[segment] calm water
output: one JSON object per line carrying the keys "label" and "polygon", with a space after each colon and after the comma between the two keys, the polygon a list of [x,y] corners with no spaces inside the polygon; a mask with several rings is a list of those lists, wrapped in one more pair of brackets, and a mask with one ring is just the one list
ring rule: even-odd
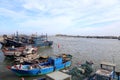
{"label": "calm water", "polygon": [[[99,63],[102,61],[106,61],[113,62],[117,64],[117,69],[115,70],[120,70],[120,40],[114,39],[94,39],[78,38],[73,38],[57,37],[50,37],[49,40],[53,40],[54,41],[54,45],[52,47],[40,48],[39,49],[39,54],[42,55],[54,55],[58,54],[65,53],[73,55],[72,64],[72,66],[78,62],[84,63],[87,60],[91,60],[93,61],[95,65],[95,69],[99,68]],[[2,52],[0,50],[0,80],[20,80],[20,77],[17,76],[13,73],[7,69],[6,68],[7,65],[11,65],[12,61],[8,60],[5,59]],[[26,80],[32,80],[34,78],[38,78],[36,77],[25,77]],[[60,47],[60,48],[57,47],[59,43]]]}

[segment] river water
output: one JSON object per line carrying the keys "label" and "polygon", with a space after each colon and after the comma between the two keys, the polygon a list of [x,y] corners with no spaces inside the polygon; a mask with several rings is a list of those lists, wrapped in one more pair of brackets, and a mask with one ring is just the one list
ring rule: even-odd
{"label": "river water", "polygon": [[[116,39],[101,39],[85,38],[80,38],[64,37],[49,37],[49,41],[50,40],[54,41],[54,45],[51,47],[45,47],[39,48],[39,54],[41,55],[48,56],[60,54],[64,53],[73,55],[72,64],[73,67],[76,63],[79,63],[77,62],[83,63],[87,60],[92,60],[94,63],[94,68],[95,70],[99,68],[99,65],[101,61],[105,61],[109,62],[114,63],[117,65],[116,69],[117,71],[120,70],[120,41]],[[6,60],[1,50],[0,52],[0,80],[20,80],[21,77],[16,76],[15,74],[6,68],[7,65],[11,65],[13,61],[10,60]],[[36,76],[38,77],[25,77],[25,80],[31,80],[35,78],[39,77],[41,76]],[[58,47],[59,44],[59,49]]]}

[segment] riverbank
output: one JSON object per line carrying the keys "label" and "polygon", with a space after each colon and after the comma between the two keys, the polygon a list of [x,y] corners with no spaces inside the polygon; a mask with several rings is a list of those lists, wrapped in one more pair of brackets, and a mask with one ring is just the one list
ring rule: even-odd
{"label": "riverbank", "polygon": [[117,36],[85,36],[75,35],[77,36],[73,35],[68,35],[58,34],[55,36],[68,37],[81,38],[91,38],[104,39],[119,39],[119,37]]}

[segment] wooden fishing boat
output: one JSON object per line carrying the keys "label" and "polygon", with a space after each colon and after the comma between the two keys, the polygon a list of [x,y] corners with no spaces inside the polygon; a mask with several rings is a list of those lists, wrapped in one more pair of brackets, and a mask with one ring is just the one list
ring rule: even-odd
{"label": "wooden fishing boat", "polygon": [[14,58],[15,63],[18,63],[16,64],[20,63],[25,64],[25,62],[33,61],[39,58],[39,54],[35,53],[31,53],[33,54],[27,54],[20,56]]}
{"label": "wooden fishing boat", "polygon": [[0,41],[0,43],[2,46],[2,48],[7,47],[13,47],[11,46],[18,47],[22,47],[26,45],[22,43],[21,42],[8,37],[7,35],[3,35],[3,39],[4,40]]}
{"label": "wooden fishing boat", "polygon": [[21,55],[24,49],[24,47],[15,48],[13,47],[6,47],[8,48],[3,48],[2,51],[4,55],[4,56],[9,57],[20,56],[20,53]]}
{"label": "wooden fishing boat", "polygon": [[[39,58],[37,59],[32,60],[28,60],[24,61],[24,64],[38,64],[42,62],[46,62],[48,60],[49,56],[39,56]],[[62,57],[63,61],[70,61],[72,59],[72,55],[68,54],[60,54],[62,55],[58,55],[58,57]]]}
{"label": "wooden fishing boat", "polygon": [[36,59],[32,60],[26,60],[22,63],[25,64],[38,64],[42,62],[46,62],[47,61],[49,57],[47,56],[40,56]]}
{"label": "wooden fishing boat", "polygon": [[28,54],[37,52],[37,48],[35,47],[29,47],[31,46],[27,47],[29,46],[23,47],[19,47],[15,48],[14,46],[12,47],[6,47],[2,49],[4,56],[9,57],[14,57],[23,55],[27,55]]}
{"label": "wooden fishing boat", "polygon": [[[90,77],[88,80],[116,80],[115,77],[116,79],[115,74],[115,69],[116,65],[112,63],[106,62],[101,62],[100,66],[101,68],[96,71],[95,74],[94,74],[91,76]],[[118,78],[118,80],[119,80],[119,79]]]}
{"label": "wooden fishing boat", "polygon": [[53,72],[59,70],[63,69],[70,66],[71,65],[71,61],[63,61],[63,58],[61,57],[51,56],[53,57],[49,57],[47,61],[42,63],[37,64],[35,65],[36,64],[32,65],[15,65],[7,68],[9,69],[15,73],[19,76],[32,76],[41,75]]}

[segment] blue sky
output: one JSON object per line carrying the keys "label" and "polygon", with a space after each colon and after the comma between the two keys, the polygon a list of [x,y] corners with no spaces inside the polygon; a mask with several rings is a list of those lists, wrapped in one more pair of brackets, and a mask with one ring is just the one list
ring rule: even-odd
{"label": "blue sky", "polygon": [[46,33],[50,35],[61,34],[80,35],[116,35],[116,36],[120,35],[120,0],[0,0],[0,34],[9,34],[19,31],[19,33],[23,33],[30,34],[38,32],[36,33],[40,34],[46,34]]}

